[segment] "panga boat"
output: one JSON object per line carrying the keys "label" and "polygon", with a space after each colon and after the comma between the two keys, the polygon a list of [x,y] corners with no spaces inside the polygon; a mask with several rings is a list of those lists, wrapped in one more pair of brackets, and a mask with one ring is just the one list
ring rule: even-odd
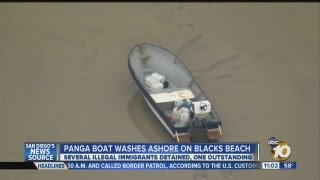
{"label": "panga boat", "polygon": [[161,122],[166,129],[177,142],[193,142],[191,132],[192,128],[198,128],[191,123],[194,118],[201,119],[203,123],[202,129],[205,130],[205,137],[208,140],[214,140],[222,137],[221,128],[221,121],[218,115],[209,101],[189,71],[179,58],[171,52],[158,46],[144,43],[135,46],[129,54],[128,63],[129,70],[133,78],[142,92],[147,103],[156,116]]}

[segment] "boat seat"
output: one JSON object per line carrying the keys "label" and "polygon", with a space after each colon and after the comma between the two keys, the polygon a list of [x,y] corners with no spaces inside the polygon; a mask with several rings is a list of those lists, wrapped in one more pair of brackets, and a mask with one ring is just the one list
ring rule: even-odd
{"label": "boat seat", "polygon": [[178,100],[193,99],[195,97],[193,93],[190,89],[179,89],[174,91],[161,93],[155,94],[151,94],[151,96],[156,103],[174,102],[174,101]]}

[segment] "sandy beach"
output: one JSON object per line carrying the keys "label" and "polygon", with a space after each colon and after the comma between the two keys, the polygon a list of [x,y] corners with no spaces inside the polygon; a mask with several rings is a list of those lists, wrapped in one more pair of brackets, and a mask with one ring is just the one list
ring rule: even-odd
{"label": "sandy beach", "polygon": [[68,3],[11,3],[0,3],[0,124],[0,161],[22,161],[24,157],[24,141],[42,141],[149,142],[174,142],[144,101],[128,70],[127,61],[129,52],[136,44],[144,42],[158,45],[170,50],[183,60],[217,110],[223,121],[223,136],[221,142],[261,142],[260,160],[272,161],[266,141],[273,136],[285,141],[292,147],[291,161],[298,161],[298,171],[209,171],[200,173],[193,171],[176,171],[164,172],[160,171],[136,172],[88,171],[0,171],[0,179],[13,180],[34,179],[32,180],[75,179],[79,180],[114,179],[192,180],[199,179],[230,180],[268,179],[313,180],[319,179],[319,82],[320,16],[319,3],[238,3]]}

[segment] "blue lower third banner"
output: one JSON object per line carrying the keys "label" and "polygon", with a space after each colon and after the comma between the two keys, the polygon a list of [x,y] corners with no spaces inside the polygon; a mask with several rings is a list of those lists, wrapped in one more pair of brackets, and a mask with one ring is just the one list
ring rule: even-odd
{"label": "blue lower third banner", "polygon": [[133,162],[129,161],[111,162],[104,162],[98,161],[96,162],[65,162],[66,167],[71,170],[190,170],[199,169],[216,170],[231,169],[235,170],[240,169],[248,169],[246,170],[255,169],[260,169],[260,162],[206,162],[208,161],[198,162],[183,161],[177,162],[168,161],[162,162],[147,162],[141,161]]}
{"label": "blue lower third banner", "polygon": [[201,153],[206,154],[210,153],[233,154],[256,154],[259,150],[259,143],[237,143],[229,144],[231,143],[208,144],[163,144],[159,143],[145,144],[137,143],[133,144],[121,143],[113,144],[109,143],[99,144],[78,143],[72,144],[66,144],[62,143],[60,146],[60,154],[104,154],[108,153],[113,154],[117,154],[119,153],[126,154],[130,153],[135,154],[139,153],[144,154],[146,153],[150,154],[154,153],[155,154],[169,153],[167,154],[177,153],[181,154],[182,153],[188,154],[193,153]]}

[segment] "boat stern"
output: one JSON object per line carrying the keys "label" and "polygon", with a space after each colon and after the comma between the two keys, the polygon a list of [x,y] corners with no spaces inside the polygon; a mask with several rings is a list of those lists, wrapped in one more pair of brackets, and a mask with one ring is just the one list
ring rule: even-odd
{"label": "boat stern", "polygon": [[222,138],[222,134],[220,125],[219,124],[218,129],[213,129],[208,131],[208,136],[209,140],[216,140]]}

